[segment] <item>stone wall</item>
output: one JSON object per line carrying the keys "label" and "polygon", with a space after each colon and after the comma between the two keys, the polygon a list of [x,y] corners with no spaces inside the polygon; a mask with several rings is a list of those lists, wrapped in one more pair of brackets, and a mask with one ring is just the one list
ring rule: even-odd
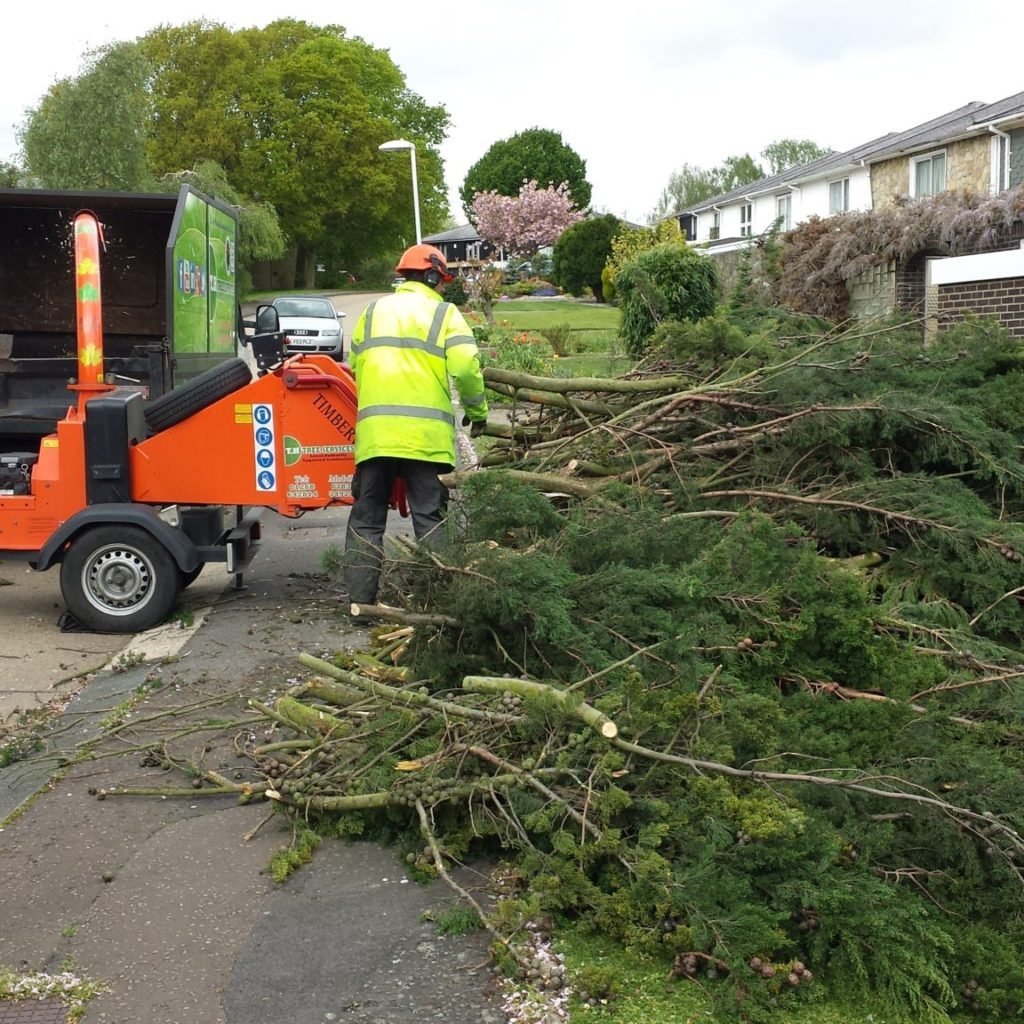
{"label": "stone wall", "polygon": [[[948,190],[966,190],[987,194],[990,188],[991,160],[991,137],[986,135],[935,147],[936,151],[944,150],[946,154],[946,184]],[[909,194],[911,157],[905,155],[872,165],[871,170],[872,207],[878,209],[890,204],[899,197]]]}
{"label": "stone wall", "polygon": [[720,299],[729,296],[736,287],[743,249],[719,254],[714,252],[713,256],[717,266],[719,282],[719,293]]}
{"label": "stone wall", "polygon": [[896,299],[896,270],[895,263],[873,268],[847,282],[850,315],[859,322],[886,316],[894,310]]}
{"label": "stone wall", "polygon": [[940,329],[965,319],[967,315],[994,318],[1013,336],[1024,338],[1024,278],[1005,278],[993,280],[942,285],[936,289],[935,312]]}

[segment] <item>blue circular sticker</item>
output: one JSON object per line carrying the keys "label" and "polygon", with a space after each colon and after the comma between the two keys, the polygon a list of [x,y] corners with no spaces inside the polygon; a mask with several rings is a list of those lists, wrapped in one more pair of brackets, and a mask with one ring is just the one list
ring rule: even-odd
{"label": "blue circular sticker", "polygon": [[258,444],[262,446],[268,446],[272,443],[273,437],[272,431],[266,427],[259,427],[255,433],[255,437]]}
{"label": "blue circular sticker", "polygon": [[275,483],[274,473],[264,470],[257,475],[257,482],[260,489],[266,490],[270,490],[274,489]]}
{"label": "blue circular sticker", "polygon": [[257,462],[261,467],[268,468],[272,466],[274,461],[274,457],[273,452],[267,449],[262,449],[258,451],[256,456]]}
{"label": "blue circular sticker", "polygon": [[271,416],[270,409],[266,406],[257,406],[254,410],[254,418],[257,423],[264,424],[270,422]]}

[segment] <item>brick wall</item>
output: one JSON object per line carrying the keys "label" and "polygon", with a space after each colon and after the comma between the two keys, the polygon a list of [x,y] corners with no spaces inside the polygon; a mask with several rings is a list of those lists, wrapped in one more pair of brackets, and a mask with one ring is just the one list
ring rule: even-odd
{"label": "brick wall", "polygon": [[920,253],[909,260],[898,265],[896,273],[895,288],[895,296],[896,308],[907,313],[918,315],[924,313],[925,301],[925,268],[927,256],[936,254]]}
{"label": "brick wall", "polygon": [[1024,338],[1024,278],[1006,278],[977,282],[965,282],[940,286],[937,290],[935,310],[940,326],[946,326],[963,320],[967,313],[977,316],[997,319],[1013,336]]}

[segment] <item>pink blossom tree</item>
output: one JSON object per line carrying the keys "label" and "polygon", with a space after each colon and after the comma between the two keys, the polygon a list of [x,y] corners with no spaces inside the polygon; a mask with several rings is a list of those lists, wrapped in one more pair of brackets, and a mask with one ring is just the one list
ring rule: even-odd
{"label": "pink blossom tree", "polygon": [[536,180],[524,181],[518,197],[504,196],[495,191],[479,192],[475,194],[472,207],[476,227],[481,239],[513,256],[530,256],[544,246],[553,245],[565,230],[582,219],[583,213],[575,209],[567,184],[539,189]]}

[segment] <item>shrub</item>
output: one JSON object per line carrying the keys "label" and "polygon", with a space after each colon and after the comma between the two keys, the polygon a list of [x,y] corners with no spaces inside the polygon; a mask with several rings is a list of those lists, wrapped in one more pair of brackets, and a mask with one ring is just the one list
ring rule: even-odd
{"label": "shrub", "polygon": [[612,240],[621,227],[621,221],[613,215],[608,214],[579,222],[566,230],[554,245],[552,279],[572,295],[581,296],[588,287],[599,301],[604,301],[602,289],[602,271],[612,251]]}
{"label": "shrub", "polygon": [[464,305],[468,302],[469,296],[464,279],[457,275],[453,280],[446,285],[443,294],[444,300],[460,307]]}
{"label": "shrub", "polygon": [[[474,337],[480,350],[480,361],[482,366],[492,366],[537,375],[550,375],[552,351],[543,337],[528,331],[514,330],[505,320],[494,324],[481,322],[475,315],[468,318],[472,328]],[[505,397],[489,392],[489,397],[501,400]]]}
{"label": "shrub", "polygon": [[620,335],[630,355],[640,356],[647,350],[656,325],[665,320],[696,321],[712,313],[716,303],[718,287],[717,269],[713,260],[690,247],[671,242],[641,252],[621,268],[616,280],[621,312]]}
{"label": "shrub", "polygon": [[365,261],[360,265],[357,276],[364,287],[374,290],[388,290],[395,275],[394,267],[398,256],[393,257],[380,257]]}
{"label": "shrub", "polygon": [[572,329],[568,324],[558,324],[544,328],[543,334],[555,355],[562,357],[570,354],[570,348]]}

